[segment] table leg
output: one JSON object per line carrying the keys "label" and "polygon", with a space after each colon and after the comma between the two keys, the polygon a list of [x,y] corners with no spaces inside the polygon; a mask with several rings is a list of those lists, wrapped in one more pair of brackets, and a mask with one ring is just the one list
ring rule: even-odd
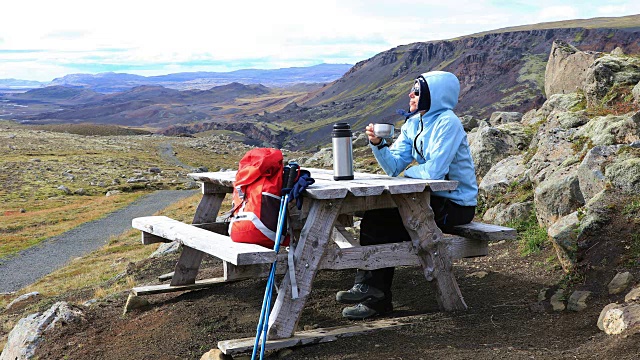
{"label": "table leg", "polygon": [[311,290],[313,281],[327,246],[332,229],[340,211],[343,199],[333,199],[331,200],[312,200],[309,213],[294,253],[295,271],[299,294],[298,299],[292,299],[292,292],[290,279],[288,275],[284,276],[277,298],[270,316],[269,327],[269,339],[287,338],[293,336],[301,314]]}
{"label": "table leg", "polygon": [[420,259],[426,279],[434,285],[437,299],[440,308],[446,311],[461,310],[466,310],[467,306],[462,296],[453,272],[452,258],[444,242],[442,233],[435,223],[434,214],[430,206],[430,195],[427,190],[421,193],[403,194],[393,195],[393,200],[397,205],[405,226],[412,240],[413,246]]}
{"label": "table leg", "polygon": [[[204,253],[186,246],[183,247],[180,257],[175,267],[174,273],[170,285],[174,286],[194,284]],[[199,223],[214,222],[225,196],[224,193],[205,194],[205,192],[196,210],[192,223],[197,224]]]}

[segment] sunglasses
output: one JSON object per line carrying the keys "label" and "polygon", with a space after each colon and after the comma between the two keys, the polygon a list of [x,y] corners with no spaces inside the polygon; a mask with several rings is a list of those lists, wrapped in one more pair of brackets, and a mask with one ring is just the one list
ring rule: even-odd
{"label": "sunglasses", "polygon": [[419,97],[420,95],[420,86],[419,82],[416,82],[411,90],[411,91],[414,95]]}

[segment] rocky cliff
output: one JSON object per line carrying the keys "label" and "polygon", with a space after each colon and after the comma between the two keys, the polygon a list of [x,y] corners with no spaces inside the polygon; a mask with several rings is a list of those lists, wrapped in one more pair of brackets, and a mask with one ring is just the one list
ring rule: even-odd
{"label": "rocky cliff", "polygon": [[[461,92],[457,112],[461,115],[469,115],[479,119],[487,119],[493,111],[508,111],[523,112],[540,107],[546,98],[544,86],[545,68],[554,40],[559,40],[585,51],[611,51],[617,47],[626,53],[640,53],[640,32],[639,28],[609,29],[562,28],[558,29],[533,30],[486,34],[479,36],[469,36],[452,40],[410,44],[396,47],[357,64],[340,79],[312,93],[300,103],[307,109],[293,114],[276,114],[279,118],[262,118],[267,121],[307,121],[315,123],[302,131],[290,145],[301,144],[320,144],[327,143],[330,125],[337,121],[347,121],[355,128],[362,128],[371,121],[397,121],[401,120],[395,113],[396,109],[407,108],[407,91],[411,82],[418,74],[432,70],[444,70],[454,72],[461,80]],[[636,20],[640,27],[640,15]]]}
{"label": "rocky cliff", "polygon": [[[598,235],[611,223],[619,222],[621,218],[614,210],[630,215],[630,222],[623,217],[624,229],[618,233],[622,241],[631,241],[626,250],[640,251],[640,219],[640,113],[639,98],[633,94],[640,81],[640,57],[626,55],[618,48],[613,53],[581,54],[576,48],[570,48],[568,57],[566,51],[552,51],[546,76],[554,81],[563,76],[560,70],[575,74],[584,74],[575,91],[566,93],[567,88],[551,96],[540,108],[530,110],[518,121],[497,125],[483,123],[469,134],[472,151],[477,165],[476,174],[481,179],[480,188],[485,221],[501,223],[524,221],[530,212],[534,214],[540,226],[546,228],[565,271],[573,271],[580,262],[588,257],[585,251],[598,242]],[[582,61],[588,57],[596,58],[589,65]],[[582,60],[573,62],[564,60],[574,57]],[[555,48],[567,46],[557,43]]]}

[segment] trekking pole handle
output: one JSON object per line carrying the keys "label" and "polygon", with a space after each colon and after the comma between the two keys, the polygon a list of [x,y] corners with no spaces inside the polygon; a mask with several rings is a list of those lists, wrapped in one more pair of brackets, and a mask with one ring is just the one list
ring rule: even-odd
{"label": "trekking pole handle", "polygon": [[289,165],[285,165],[284,168],[282,182],[282,189],[288,188],[286,187],[289,177],[290,171],[291,169]]}
{"label": "trekking pole handle", "polygon": [[288,166],[290,170],[288,176],[286,180],[286,184],[285,188],[289,188],[288,189],[292,188],[296,181],[298,177],[299,170],[299,166],[297,163],[293,162],[288,164]]}

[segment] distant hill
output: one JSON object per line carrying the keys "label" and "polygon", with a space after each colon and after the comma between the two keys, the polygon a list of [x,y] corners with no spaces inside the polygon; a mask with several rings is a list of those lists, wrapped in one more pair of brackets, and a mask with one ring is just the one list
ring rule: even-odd
{"label": "distant hill", "polygon": [[42,82],[26,80],[14,79],[0,79],[0,91],[7,90],[15,90],[28,89],[40,87],[45,85],[46,83]]}
{"label": "distant hill", "polygon": [[124,91],[137,86],[152,85],[181,90],[194,89],[199,89],[203,90],[234,82],[245,84],[260,84],[271,87],[280,87],[302,83],[323,83],[330,82],[338,78],[348,71],[352,65],[346,64],[320,64],[315,66],[305,67],[295,67],[269,70],[247,69],[228,72],[189,72],[147,77],[122,73],[76,74],[67,75],[61,78],[54,79],[48,86],[59,86],[80,87],[103,93],[110,93]]}
{"label": "distant hill", "polygon": [[6,101],[0,104],[0,116],[4,106],[17,104],[19,111],[12,107],[10,116],[26,124],[53,124],[88,123],[143,127],[160,129],[178,124],[195,123],[207,120],[222,122],[234,117],[263,111],[270,106],[282,107],[306,93],[276,91],[259,84],[246,85],[234,82],[206,90],[189,90],[181,91],[154,85],[139,86],[122,92],[107,94],[98,93],[88,89],[62,86],[50,86],[15,94],[6,94],[0,98]]}
{"label": "distant hill", "polygon": [[8,98],[19,100],[30,100],[42,102],[61,104],[82,104],[99,100],[104,96],[91,90],[79,88],[60,86],[48,86],[46,87],[29,90],[23,93],[18,93],[8,96]]}

